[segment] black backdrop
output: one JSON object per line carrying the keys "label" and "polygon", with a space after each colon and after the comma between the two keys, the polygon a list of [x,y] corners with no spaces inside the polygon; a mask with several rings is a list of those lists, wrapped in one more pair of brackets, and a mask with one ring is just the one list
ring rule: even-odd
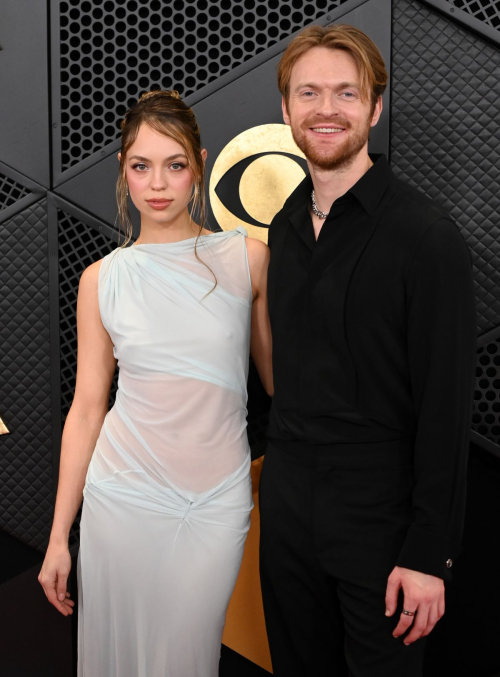
{"label": "black backdrop", "polygon": [[[391,71],[391,86],[386,99],[386,134],[392,167],[397,174],[446,206],[458,223],[473,252],[477,290],[479,348],[472,437],[474,464],[481,464],[483,483],[496,476],[500,454],[500,181],[498,172],[500,148],[500,6],[497,0],[395,0],[191,0],[2,0],[0,7],[0,325],[0,415],[11,433],[0,437],[0,529],[42,553],[47,545],[53,506],[61,425],[70,403],[75,373],[75,304],[78,279],[85,266],[108,252],[116,243],[112,189],[120,118],[141,92],[154,88],[175,88],[202,114],[211,101],[280,53],[292,33],[314,20],[325,24],[366,10],[379,15],[371,30],[388,34],[387,56]],[[482,512],[474,533],[489,519],[500,517],[492,495],[495,485],[479,492]],[[266,420],[256,410],[250,421],[251,440],[256,446],[263,438]],[[476,543],[493,549],[498,538],[491,528]],[[218,120],[222,126],[241,113],[236,106]],[[207,142],[217,132],[201,125]],[[279,123],[279,110],[274,110],[267,121]]]}

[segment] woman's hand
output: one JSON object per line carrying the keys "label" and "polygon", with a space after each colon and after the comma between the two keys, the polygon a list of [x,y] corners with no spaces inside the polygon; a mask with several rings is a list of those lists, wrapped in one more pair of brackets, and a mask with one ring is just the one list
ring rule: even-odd
{"label": "woman's hand", "polygon": [[71,568],[71,557],[67,545],[57,545],[49,544],[45,558],[38,579],[50,603],[65,616],[72,615],[74,605],[74,601],[70,599],[70,595],[67,591],[67,581]]}

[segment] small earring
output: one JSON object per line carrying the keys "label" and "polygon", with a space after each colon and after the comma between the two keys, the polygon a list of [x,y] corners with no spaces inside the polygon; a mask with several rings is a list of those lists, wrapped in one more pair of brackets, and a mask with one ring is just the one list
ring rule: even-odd
{"label": "small earring", "polygon": [[128,198],[129,194],[129,190],[127,186],[126,191],[126,195]]}

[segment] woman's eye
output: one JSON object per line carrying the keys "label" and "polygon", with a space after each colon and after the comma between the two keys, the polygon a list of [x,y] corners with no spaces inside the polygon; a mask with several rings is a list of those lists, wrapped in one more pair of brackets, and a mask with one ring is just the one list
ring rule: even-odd
{"label": "woman's eye", "polygon": [[147,169],[147,166],[143,163],[137,163],[133,165],[133,169],[135,169],[139,171],[143,171]]}
{"label": "woman's eye", "polygon": [[172,163],[169,168],[175,171],[179,171],[185,168],[185,165],[181,163]]}

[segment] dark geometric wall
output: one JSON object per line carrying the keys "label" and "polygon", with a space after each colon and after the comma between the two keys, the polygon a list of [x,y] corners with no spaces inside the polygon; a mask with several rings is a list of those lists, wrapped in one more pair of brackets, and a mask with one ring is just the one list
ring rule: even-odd
{"label": "dark geometric wall", "polygon": [[[444,206],[457,222],[472,252],[476,287],[479,346],[472,429],[497,446],[500,439],[500,404],[499,357],[495,358],[500,334],[500,155],[500,51],[498,46],[431,8],[415,0],[398,0],[393,7],[393,39],[391,131],[391,163],[395,172]],[[500,5],[487,0],[481,3],[454,0],[452,9],[461,7],[476,19],[488,17],[488,25],[500,28]]]}
{"label": "dark geometric wall", "polygon": [[398,175],[441,203],[458,223],[473,254],[475,269],[479,335],[500,324],[500,191],[500,120],[498,104],[500,100],[500,50],[466,29],[418,2],[403,0],[394,6],[393,69],[391,147],[391,163]]}
{"label": "dark geometric wall", "polygon": [[[53,446],[50,389],[50,357],[47,222],[46,199],[42,200],[25,208],[0,224],[0,372],[1,386],[0,413],[12,434],[0,436],[0,527],[36,548],[43,548],[47,543],[53,508]],[[20,187],[17,191],[21,197],[25,191]]]}
{"label": "dark geometric wall", "polygon": [[[81,271],[116,245],[113,218],[99,218],[92,180],[100,170],[112,189],[119,123],[127,107],[148,89],[173,87],[197,103],[251,69],[293,33],[312,21],[337,21],[340,14],[380,0],[86,0],[31,0],[28,14],[18,0],[3,0],[0,27],[0,90],[9,93],[9,105],[0,107],[0,369],[0,415],[12,433],[0,437],[0,527],[41,551],[46,547],[58,461],[61,422],[70,405],[75,373],[75,300]],[[500,434],[500,280],[499,127],[500,12],[497,0],[393,0],[390,161],[397,174],[446,206],[458,223],[473,252],[477,290],[480,348],[473,428],[478,442],[499,455]],[[85,191],[85,204],[77,206],[68,196],[75,181]],[[251,443],[257,445],[263,436],[262,424],[255,420],[250,427]],[[111,157],[113,170],[104,163]]]}

